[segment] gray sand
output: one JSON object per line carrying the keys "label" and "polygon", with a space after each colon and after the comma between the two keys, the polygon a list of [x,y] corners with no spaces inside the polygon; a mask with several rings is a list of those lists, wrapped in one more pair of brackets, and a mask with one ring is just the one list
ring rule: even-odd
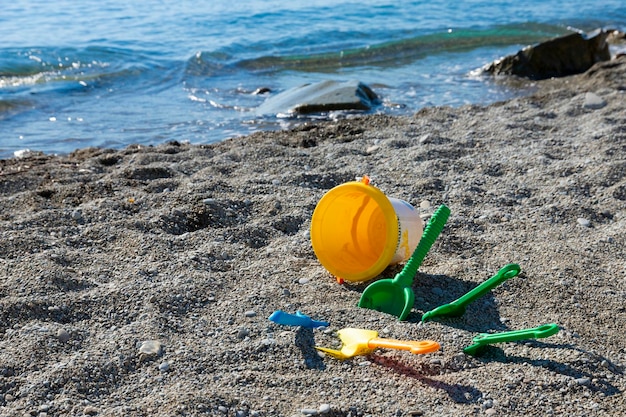
{"label": "gray sand", "polygon": [[[485,107],[428,108],[410,117],[371,116],[305,126],[292,131],[260,133],[205,147],[171,143],[156,147],[133,146],[120,151],[85,149],[63,157],[36,155],[0,162],[0,416],[197,416],[293,416],[318,413],[331,416],[588,415],[624,415],[626,352],[624,339],[626,288],[626,57],[597,66],[584,75],[538,83],[535,95]],[[392,315],[355,307],[366,284],[339,284],[318,262],[311,248],[308,230],[313,209],[327,189],[367,174],[386,195],[409,201],[426,217],[441,203],[453,211],[445,228],[424,261],[413,285],[417,300],[408,321],[400,322]],[[376,330],[385,338],[439,341],[443,349],[427,356],[385,349],[344,361],[320,356],[313,346],[339,347],[335,331],[347,327]],[[460,296],[511,262],[520,264],[523,273],[470,305],[464,317],[419,324],[421,314]],[[554,322],[562,328],[551,338],[495,345],[477,359],[461,352],[478,333],[521,329]],[[314,330],[276,325],[266,318],[277,308],[331,322],[329,328]],[[389,267],[380,277],[393,277],[403,265]]]}

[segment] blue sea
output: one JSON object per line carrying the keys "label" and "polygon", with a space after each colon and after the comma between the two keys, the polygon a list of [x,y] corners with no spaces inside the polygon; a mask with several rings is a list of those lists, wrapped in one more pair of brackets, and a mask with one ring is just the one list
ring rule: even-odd
{"label": "blue sea", "polygon": [[[360,80],[374,89],[384,102],[372,112],[408,115],[426,106],[441,105],[485,104],[525,93],[477,75],[475,69],[525,46],[574,31],[590,31],[597,28],[626,29],[626,3],[622,0],[581,0],[559,1],[531,0],[406,1],[376,0],[258,0],[240,1],[212,0],[182,1],[148,0],[16,0],[3,2],[0,14],[0,158],[12,157],[15,151],[26,149],[61,154],[89,146],[122,148],[130,144],[152,145],[174,140],[207,144],[259,130],[284,129],[301,120],[256,115],[254,111],[268,96],[251,94],[258,88],[269,88],[274,94],[306,83],[327,80]],[[334,119],[342,114],[317,115]]]}

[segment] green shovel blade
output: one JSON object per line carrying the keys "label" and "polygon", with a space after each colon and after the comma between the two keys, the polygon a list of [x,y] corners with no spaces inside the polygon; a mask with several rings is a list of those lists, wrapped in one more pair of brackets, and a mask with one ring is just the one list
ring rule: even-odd
{"label": "green shovel blade", "polygon": [[367,308],[390,314],[396,316],[401,320],[405,320],[414,305],[414,294],[411,288],[400,285],[396,279],[399,274],[393,279],[382,279],[369,285],[365,290],[359,301],[358,306],[363,308]]}
{"label": "green shovel blade", "polygon": [[443,229],[450,214],[450,209],[442,204],[434,213],[425,229],[418,245],[404,268],[392,279],[382,279],[369,285],[364,291],[357,306],[383,312],[397,316],[401,320],[405,320],[413,307],[414,301],[414,294],[412,288],[413,280],[424,258]]}

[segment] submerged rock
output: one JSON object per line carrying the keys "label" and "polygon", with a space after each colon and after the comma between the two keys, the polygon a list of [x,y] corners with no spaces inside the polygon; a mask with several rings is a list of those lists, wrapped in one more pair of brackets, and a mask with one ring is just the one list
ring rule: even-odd
{"label": "submerged rock", "polygon": [[600,30],[589,36],[576,33],[552,39],[534,46],[528,46],[517,53],[500,59],[490,64],[483,69],[487,72],[497,75],[502,74],[519,76],[537,80],[555,77],[561,77],[585,72],[596,62],[607,61],[611,58],[607,41],[608,32]]}
{"label": "submerged rock", "polygon": [[354,110],[367,111],[380,103],[379,98],[370,87],[356,80],[343,82],[327,80],[318,83],[308,84],[293,88],[267,99],[256,111],[258,115],[274,115],[281,114],[300,115],[342,110]]}

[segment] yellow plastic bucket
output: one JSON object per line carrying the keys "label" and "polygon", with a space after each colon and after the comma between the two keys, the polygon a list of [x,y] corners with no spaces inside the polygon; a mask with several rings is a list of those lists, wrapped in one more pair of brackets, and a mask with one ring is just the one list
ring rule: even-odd
{"label": "yellow plastic bucket", "polygon": [[369,179],[365,176],[362,181],[348,182],[331,189],[321,198],[314,211],[311,223],[311,240],[313,249],[319,261],[329,272],[337,277],[352,282],[365,281],[376,277],[388,266],[409,259],[420,240],[424,225],[417,211],[407,202],[399,199],[389,198],[377,188],[369,184]]}

